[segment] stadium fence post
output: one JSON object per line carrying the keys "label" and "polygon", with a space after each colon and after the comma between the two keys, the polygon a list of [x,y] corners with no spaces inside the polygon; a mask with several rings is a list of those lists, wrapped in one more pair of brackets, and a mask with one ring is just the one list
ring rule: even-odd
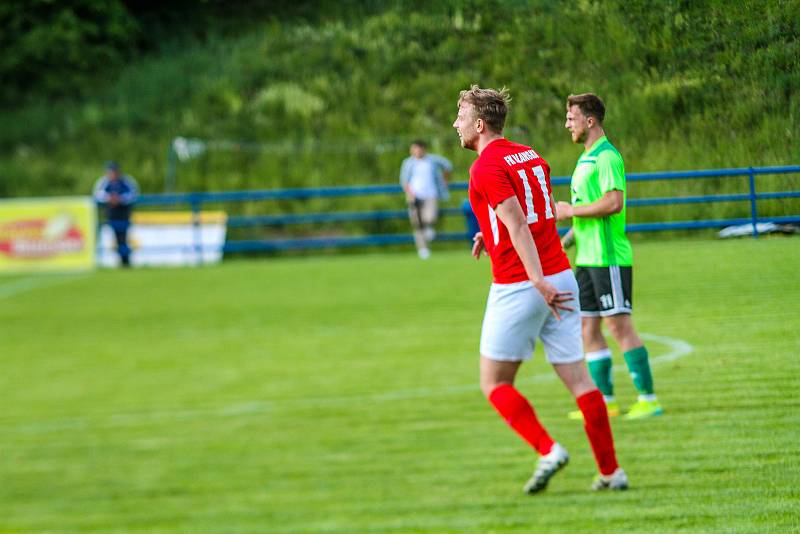
{"label": "stadium fence post", "polygon": [[192,220],[193,228],[193,239],[197,265],[203,265],[203,252],[201,220],[201,201],[194,193],[191,197]]}
{"label": "stadium fence post", "polygon": [[757,221],[757,201],[755,183],[755,175],[753,167],[748,167],[749,181],[751,211],[752,233],[754,238],[758,238]]}

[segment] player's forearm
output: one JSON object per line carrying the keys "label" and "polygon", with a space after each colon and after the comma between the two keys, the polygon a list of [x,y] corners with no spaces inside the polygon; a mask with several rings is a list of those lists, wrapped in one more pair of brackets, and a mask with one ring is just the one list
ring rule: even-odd
{"label": "player's forearm", "polygon": [[564,249],[571,247],[575,242],[574,233],[574,229],[570,228],[567,232],[561,239],[562,245]]}
{"label": "player's forearm", "polygon": [[515,250],[520,258],[527,273],[528,277],[534,285],[543,280],[544,276],[538,254],[538,250],[529,229],[528,225],[524,224],[509,229],[509,235]]}
{"label": "player's forearm", "polygon": [[135,203],[138,197],[137,193],[131,192],[129,193],[125,193],[120,196],[120,203],[124,205],[129,205]]}
{"label": "player's forearm", "polygon": [[573,206],[572,211],[573,217],[603,217],[615,214],[621,212],[624,205],[622,193],[618,191],[613,191],[606,194],[596,201],[588,204]]}
{"label": "player's forearm", "polygon": [[583,205],[573,206],[573,217],[593,217],[603,217],[617,213],[619,213],[620,209],[601,200],[594,203]]}

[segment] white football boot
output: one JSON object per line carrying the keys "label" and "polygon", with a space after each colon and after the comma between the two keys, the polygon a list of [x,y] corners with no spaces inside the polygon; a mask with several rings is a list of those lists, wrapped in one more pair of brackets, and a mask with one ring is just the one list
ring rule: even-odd
{"label": "white football boot", "polygon": [[545,489],[551,477],[568,463],[569,459],[569,455],[565,448],[558,443],[554,443],[551,451],[547,454],[540,457],[533,475],[524,487],[524,491],[529,494],[535,493]]}
{"label": "white football boot", "polygon": [[599,491],[608,489],[613,490],[624,490],[628,489],[629,485],[628,477],[627,476],[623,469],[618,467],[612,475],[603,475],[601,474],[596,477],[591,487],[595,491]]}

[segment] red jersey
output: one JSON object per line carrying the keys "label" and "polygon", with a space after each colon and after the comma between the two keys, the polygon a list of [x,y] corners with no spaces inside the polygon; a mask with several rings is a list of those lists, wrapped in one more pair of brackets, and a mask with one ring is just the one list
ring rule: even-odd
{"label": "red jersey", "polygon": [[494,283],[506,284],[529,280],[523,264],[513,246],[507,229],[493,211],[499,203],[515,196],[525,215],[538,252],[544,276],[558,273],[570,268],[569,260],[564,252],[556,227],[555,208],[551,201],[550,169],[546,161],[531,148],[502,138],[491,142],[482,152],[470,168],[469,197],[472,209],[478,220],[485,247],[491,259]]}

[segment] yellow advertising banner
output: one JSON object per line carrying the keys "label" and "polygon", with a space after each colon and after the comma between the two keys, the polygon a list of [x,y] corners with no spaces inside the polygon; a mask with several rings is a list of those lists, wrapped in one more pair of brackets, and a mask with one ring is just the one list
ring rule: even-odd
{"label": "yellow advertising banner", "polygon": [[95,268],[96,228],[96,205],[90,197],[61,197],[36,199],[0,199],[0,272],[65,271],[86,270]]}

